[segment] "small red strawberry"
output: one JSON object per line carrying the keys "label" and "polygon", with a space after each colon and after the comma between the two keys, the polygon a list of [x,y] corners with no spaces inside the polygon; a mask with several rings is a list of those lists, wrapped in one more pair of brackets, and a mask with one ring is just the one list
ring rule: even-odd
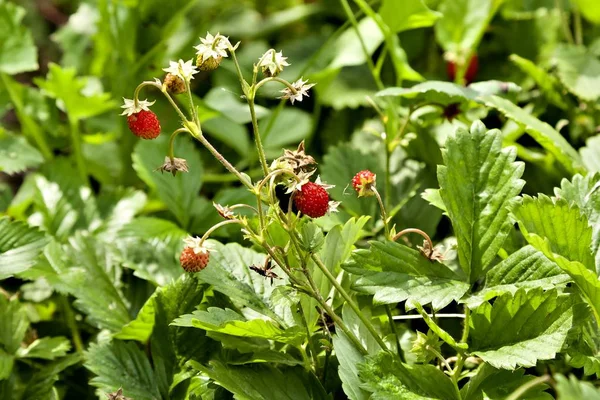
{"label": "small red strawberry", "polygon": [[364,170],[359,172],[353,177],[352,181],[353,189],[357,192],[359,197],[368,196],[372,196],[375,194],[373,190],[375,186],[376,179],[376,175],[369,170]]}
{"label": "small red strawberry", "polygon": [[187,272],[193,273],[198,272],[205,268],[209,264],[210,255],[209,248],[202,238],[194,237],[190,236],[184,239],[185,246],[180,256],[180,263],[183,269]]}
{"label": "small red strawberry", "polygon": [[[468,66],[464,76],[465,81],[468,86],[474,80],[478,70],[478,56],[474,53],[471,58]],[[452,61],[447,61],[447,73],[450,80],[454,82],[456,75],[456,64]]]}
{"label": "small red strawberry", "polygon": [[155,113],[147,110],[142,110],[138,112],[130,115],[127,118],[129,129],[137,136],[143,139],[154,139],[158,137],[161,131],[160,123]]}
{"label": "small red strawberry", "polygon": [[202,270],[208,265],[210,257],[210,252],[201,252],[196,254],[192,247],[185,247],[182,252],[180,256],[180,263],[183,269],[187,272],[193,273],[198,272]]}
{"label": "small red strawberry", "polygon": [[296,193],[294,197],[294,203],[300,212],[313,218],[323,217],[329,210],[329,195],[323,186],[313,182],[309,182],[302,185],[300,189]]}

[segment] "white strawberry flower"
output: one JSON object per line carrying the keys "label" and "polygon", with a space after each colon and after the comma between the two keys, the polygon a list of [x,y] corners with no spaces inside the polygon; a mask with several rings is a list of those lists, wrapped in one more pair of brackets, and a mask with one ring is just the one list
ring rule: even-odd
{"label": "white strawberry flower", "polygon": [[197,237],[188,236],[187,238],[183,239],[185,246],[191,248],[195,254],[208,254],[212,247],[209,243],[205,242],[203,243],[201,238]]}
{"label": "white strawberry flower", "polygon": [[283,57],[282,52],[277,52],[273,49],[266,51],[263,56],[259,58],[259,62],[258,66],[262,68],[264,75],[273,76],[277,76],[281,72],[282,72],[284,67],[291,65],[286,61],[288,57]]}
{"label": "white strawberry flower", "polygon": [[301,172],[297,175],[298,179],[298,180],[294,179],[290,179],[290,180],[286,186],[287,186],[286,194],[287,193],[288,194],[297,191],[301,190],[302,186],[309,182],[310,177],[313,175],[316,170],[311,170],[313,171],[305,172]]}
{"label": "white strawberry flower", "polygon": [[129,116],[137,113],[143,110],[150,111],[149,108],[151,106],[156,102],[154,101],[150,102],[146,100],[138,100],[137,105],[135,104],[135,100],[123,98],[125,104],[120,107],[125,110],[119,115],[125,115]]}
{"label": "white strawberry flower", "polygon": [[301,78],[291,84],[294,90],[289,87],[287,87],[282,90],[283,95],[278,98],[283,99],[290,99],[291,104],[294,104],[294,101],[302,101],[303,96],[309,97],[309,96],[307,91],[316,84],[307,84],[308,80],[304,80]]}
{"label": "white strawberry flower", "polygon": [[185,62],[181,59],[177,62],[173,61],[169,61],[169,67],[162,70],[166,72],[170,73],[184,80],[189,81],[192,79],[194,74],[198,73],[197,67],[193,65],[193,60],[189,60]]}
{"label": "white strawberry flower", "polygon": [[229,39],[223,36],[218,33],[214,36],[207,32],[206,38],[200,38],[201,42],[199,45],[194,47],[197,51],[196,54],[202,57],[202,61],[204,62],[210,58],[217,60],[221,57],[228,57],[227,51],[229,46]]}
{"label": "white strawberry flower", "polygon": [[333,213],[338,212],[338,206],[342,203],[338,201],[329,201],[328,204],[328,208],[327,213]]}

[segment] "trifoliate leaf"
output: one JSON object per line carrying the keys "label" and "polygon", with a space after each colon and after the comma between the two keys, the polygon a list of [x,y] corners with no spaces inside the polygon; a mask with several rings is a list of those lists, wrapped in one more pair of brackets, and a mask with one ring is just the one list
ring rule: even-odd
{"label": "trifoliate leaf", "polygon": [[88,118],[95,116],[116,108],[116,103],[111,99],[109,94],[105,93],[88,95],[84,89],[88,81],[84,78],[77,78],[75,68],[63,68],[56,64],[50,62],[48,75],[45,80],[41,79],[35,79],[35,83],[46,92],[48,96],[60,101],[60,105],[70,118],[76,120]]}
{"label": "trifoliate leaf", "polygon": [[48,240],[44,234],[37,229],[29,227],[24,222],[11,221],[8,217],[0,218],[0,280],[13,276],[27,270],[34,265],[48,242]]}
{"label": "trifoliate leaf", "polygon": [[441,15],[440,13],[430,10],[422,0],[384,0],[379,11],[379,15],[392,31],[397,32],[432,26]]}
{"label": "trifoliate leaf", "polygon": [[345,265],[344,269],[359,277],[353,285],[354,289],[360,292],[374,295],[374,302],[381,304],[391,304],[406,301],[406,308],[411,309],[415,307],[414,302],[422,304],[431,304],[434,310],[438,310],[446,306],[451,302],[460,299],[469,288],[469,284],[465,282],[463,277],[456,274],[446,266],[438,262],[433,262],[429,260],[418,251],[394,242],[371,242],[370,250],[360,250],[353,252],[352,261]]}
{"label": "trifoliate leaf", "polygon": [[122,387],[124,395],[138,400],[158,400],[162,399],[153,370],[145,353],[133,342],[126,343],[116,340],[110,343],[98,344],[92,343],[85,354],[85,367],[98,376],[90,379],[90,384],[108,392],[113,392]]}
{"label": "trifoliate leaf", "polygon": [[567,378],[562,375],[558,374],[553,377],[557,381],[556,387],[556,391],[559,397],[558,398],[562,400],[600,400],[600,390],[593,385],[592,383],[578,380],[575,376],[571,375]]}
{"label": "trifoliate leaf", "polygon": [[23,136],[19,136],[3,133],[0,129],[0,171],[1,171],[9,175],[27,170],[29,168],[34,168],[40,165],[44,160],[42,154],[35,148],[29,144],[27,142]]}
{"label": "trifoliate leaf", "polygon": [[60,245],[53,243],[47,247],[45,254],[57,276],[57,289],[71,294],[76,298],[75,305],[87,315],[88,322],[100,328],[118,331],[131,320],[123,295],[118,287],[121,275],[120,260],[117,256],[108,246],[88,236],[78,234],[70,240],[70,244]]}
{"label": "trifoliate leaf", "polygon": [[22,22],[25,15],[25,9],[5,0],[0,1],[0,34],[0,72],[14,75],[23,72],[37,70],[39,67],[37,59],[37,50],[34,44],[32,35],[28,28]]}
{"label": "trifoliate leaf", "polygon": [[[471,353],[480,357],[488,363],[497,368],[514,370],[517,366],[528,367],[535,366],[538,360],[546,360],[553,359],[563,346],[573,322],[573,312],[571,298],[567,295],[559,295],[556,290],[552,290],[544,292],[540,289],[534,289],[527,291],[520,289],[514,294],[508,293],[496,298],[493,304],[485,302],[473,311],[471,315],[470,326],[469,349]],[[511,329],[507,330],[508,325]]]}
{"label": "trifoliate leaf", "polygon": [[372,393],[371,398],[384,399],[427,400],[433,399],[448,400],[458,399],[459,395],[453,385],[449,377],[444,374],[441,370],[432,365],[409,365],[401,363],[396,355],[388,352],[381,352],[376,355],[367,357],[364,364],[359,365],[359,375],[363,383],[362,387]]}
{"label": "trifoliate leaf", "polygon": [[524,164],[516,161],[516,150],[512,148],[502,149],[502,133],[497,130],[486,131],[485,126],[479,121],[472,125],[470,133],[462,129],[458,129],[455,136],[448,139],[443,153],[445,166],[438,166],[438,179],[440,186],[440,194],[452,223],[457,239],[460,265],[470,282],[475,282],[489,266],[500,249],[512,226],[509,213],[517,202],[517,196],[524,184],[520,178],[524,169]]}
{"label": "trifoliate leaf", "polygon": [[510,101],[497,96],[481,96],[480,99],[489,107],[496,109],[519,125],[534,139],[544,148],[550,153],[554,155],[559,162],[571,173],[575,173],[583,170],[581,158],[577,152],[561,134],[549,125],[533,116]]}
{"label": "trifoliate leaf", "polygon": [[574,94],[585,101],[596,101],[600,96],[600,60],[595,56],[587,51],[585,47],[578,47],[571,45],[563,44],[559,44],[554,53],[553,60],[557,66],[557,73],[563,84]]}
{"label": "trifoliate leaf", "polygon": [[517,290],[522,288],[526,290],[539,287],[548,290],[570,281],[570,277],[561,270],[555,263],[550,260],[541,252],[530,246],[525,246],[517,251],[501,262],[490,269],[486,275],[485,286],[482,290],[468,297],[465,301],[470,308],[478,307],[481,303],[506,293],[515,294]]}

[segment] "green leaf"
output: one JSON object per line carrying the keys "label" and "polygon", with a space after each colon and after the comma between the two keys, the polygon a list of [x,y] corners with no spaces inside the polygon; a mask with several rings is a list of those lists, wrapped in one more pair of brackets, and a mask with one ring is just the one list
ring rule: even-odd
{"label": "green leaf", "polygon": [[304,330],[299,326],[282,330],[273,323],[262,319],[255,319],[247,321],[239,314],[229,309],[222,309],[214,307],[210,307],[205,311],[196,311],[191,314],[184,315],[174,321],[172,325],[179,326],[190,326],[208,331],[241,337],[266,339],[297,346],[301,344],[305,335]]}
{"label": "green leaf", "polygon": [[175,216],[182,227],[187,228],[193,216],[190,212],[198,196],[202,183],[203,168],[200,156],[193,143],[186,137],[178,137],[175,143],[174,156],[186,159],[190,173],[179,173],[175,176],[156,171],[162,164],[168,152],[168,138],[165,136],[154,141],[140,141],[136,146],[132,156],[134,168],[139,176],[158,196]]}
{"label": "green leaf", "polygon": [[116,340],[110,343],[98,344],[92,343],[85,354],[85,367],[98,376],[90,379],[90,384],[108,392],[113,392],[122,386],[124,395],[139,400],[162,400],[157,384],[155,375],[144,352],[137,347],[136,343],[132,342],[127,343]]}
{"label": "green leaf", "polygon": [[588,400],[600,400],[600,390],[592,385],[592,383],[578,380],[575,376],[571,375],[567,378],[562,375],[558,374],[553,377],[556,381],[556,391],[560,400],[579,400],[583,399]]}
{"label": "green leaf", "polygon": [[469,349],[467,343],[457,343],[455,339],[447,332],[437,325],[437,323],[425,311],[422,306],[416,302],[415,307],[431,331],[432,331],[441,339],[449,345],[458,351]]}
{"label": "green leaf", "polygon": [[512,148],[502,149],[502,133],[497,130],[486,131],[485,126],[480,122],[476,122],[472,125],[470,133],[463,129],[458,129],[455,136],[447,139],[443,154],[445,166],[438,166],[438,180],[440,184],[440,193],[445,205],[457,238],[460,265],[470,282],[475,282],[489,266],[502,246],[512,226],[509,213],[516,203],[517,196],[524,184],[520,178],[524,169],[524,164],[516,161],[516,150]]}
{"label": "green leaf", "polygon": [[248,307],[256,311],[279,321],[279,317],[270,309],[270,297],[275,285],[283,284],[282,280],[274,281],[272,286],[268,280],[249,269],[250,265],[262,265],[265,259],[264,255],[234,243],[223,245],[215,244],[215,250],[211,252],[209,266],[196,275],[203,282],[212,285],[213,289],[224,294],[241,307]]}
{"label": "green leaf", "polygon": [[570,172],[574,174],[583,170],[581,158],[577,152],[562,135],[548,124],[539,120],[516,105],[508,100],[495,96],[482,96],[481,99],[486,105],[499,111],[507,117],[514,121],[521,127],[544,148],[550,153],[554,155],[559,162]]}
{"label": "green leaf", "polygon": [[[233,93],[223,88],[214,88],[203,98],[206,105],[220,112],[223,116],[237,124],[246,124],[252,121],[248,105],[240,100],[240,98]],[[260,119],[269,115],[271,110],[256,104],[255,108],[257,119]]]}
{"label": "green leaf", "polygon": [[501,262],[490,269],[486,275],[485,286],[482,290],[468,297],[465,301],[470,308],[475,308],[485,301],[492,299],[505,293],[515,294],[517,290],[522,289],[526,290],[539,287],[546,290],[568,283],[571,278],[561,270],[555,263],[550,260],[541,252],[530,246],[525,246],[517,251]]}
{"label": "green leaf", "polygon": [[384,0],[379,10],[379,14],[391,30],[395,32],[400,32],[413,29],[428,27],[432,26],[441,15],[441,14],[431,10],[424,4],[423,0]]}
{"label": "green leaf", "polygon": [[22,23],[25,15],[25,9],[14,4],[4,0],[0,0],[0,72],[14,75],[23,72],[37,70],[39,67],[37,59],[37,51],[31,33],[25,24]]}
{"label": "green leaf", "polygon": [[50,97],[60,101],[60,106],[68,115],[72,120],[76,120],[88,118],[101,114],[116,108],[116,103],[110,99],[110,95],[106,93],[88,95],[86,90],[87,78],[76,78],[76,70],[73,68],[63,68],[56,64],[50,62],[48,75],[45,80],[39,79],[34,79],[35,83]]}
{"label": "green leaf", "polygon": [[351,342],[343,331],[339,330],[332,338],[333,342],[333,347],[339,364],[338,371],[339,377],[342,382],[342,387],[349,400],[369,400],[369,394],[361,386],[361,381],[359,377],[358,366],[365,361],[364,357]]}
{"label": "green leaf", "polygon": [[574,0],[574,2],[577,6],[578,9],[584,17],[590,22],[596,24],[600,24],[600,5],[593,0]]}
{"label": "green leaf", "polygon": [[155,304],[156,290],[145,303],[139,311],[135,319],[124,325],[120,331],[116,332],[113,336],[114,338],[124,340],[135,340],[144,343],[146,343],[150,337],[155,323]]}
{"label": "green leaf", "polygon": [[142,191],[138,191],[131,188],[124,188],[104,187],[97,199],[98,211],[102,222],[100,226],[94,230],[95,235],[107,242],[113,241],[122,227],[133,221],[135,216],[142,210],[146,203],[147,197]]}
{"label": "green leaf", "polygon": [[561,86],[558,80],[552,75],[548,73],[542,68],[530,60],[523,58],[515,54],[512,54],[509,59],[520,69],[535,81],[536,84],[552,104],[562,109],[567,109],[568,105],[561,93]]}
{"label": "green leaf", "polygon": [[591,248],[592,254],[595,254],[595,261],[596,271],[600,273],[600,192],[599,187],[600,183],[600,174],[589,174],[584,177],[578,174],[569,181],[565,179],[561,180],[561,189],[555,189],[555,193],[557,197],[565,199],[571,204],[575,204],[583,215],[585,215],[588,221],[588,225],[592,228],[592,237]]}
{"label": "green leaf", "polygon": [[353,253],[351,262],[347,263],[344,267],[348,272],[360,276],[352,286],[356,291],[374,295],[373,302],[381,304],[391,304],[406,301],[406,310],[415,308],[414,301],[423,304],[431,304],[435,311],[443,308],[451,302],[460,299],[469,288],[469,284],[443,264],[431,261],[426,258],[418,251],[394,242],[371,242],[370,250],[358,250]]}
{"label": "green leaf", "polygon": [[359,376],[364,383],[362,387],[372,393],[371,398],[378,399],[429,400],[433,399],[448,400],[459,399],[458,394],[449,378],[440,370],[432,365],[410,365],[404,364],[394,355],[388,352],[381,352],[376,355],[368,357],[366,363],[359,365]]}
{"label": "green leaf", "polygon": [[76,297],[75,306],[87,314],[87,321],[100,328],[118,331],[130,321],[129,312],[125,303],[124,297],[116,284],[120,284],[120,274],[119,259],[109,247],[87,236],[77,234],[68,244],[61,246],[55,243],[48,246],[45,253],[60,283],[57,289],[71,294]]}
{"label": "green leaf", "polygon": [[65,356],[71,347],[69,339],[62,337],[44,337],[34,341],[27,348],[19,348],[16,354],[18,358],[38,358],[50,360]]}
{"label": "green leaf", "polygon": [[10,175],[24,171],[30,168],[34,168],[40,165],[44,160],[42,154],[35,148],[29,144],[27,142],[23,136],[18,136],[5,133],[4,134],[0,128],[0,171]]}
{"label": "green leaf", "polygon": [[[5,352],[1,347],[0,350],[0,381],[7,379],[10,376],[13,369],[14,361],[14,356]],[[1,394],[1,388],[0,391]]]}
{"label": "green leaf", "polygon": [[442,14],[435,27],[436,38],[441,47],[446,51],[465,56],[476,49],[487,27],[503,0],[446,0],[440,5],[439,10]]}
{"label": "green leaf", "polygon": [[235,395],[236,400],[270,400],[274,399],[315,400],[325,400],[330,398],[314,375],[308,373],[301,367],[283,368],[285,367],[276,368],[272,366],[256,364],[249,366],[238,366],[228,365],[213,359],[207,367],[192,362],[193,366]]}
{"label": "green leaf", "polygon": [[406,100],[407,104],[415,106],[430,103],[438,103],[444,106],[455,103],[467,103],[476,99],[479,93],[472,89],[449,82],[439,81],[429,81],[417,84],[410,88],[406,88],[390,87],[378,92],[376,96],[388,96],[399,97]]}
{"label": "green leaf", "polygon": [[554,63],[556,63],[558,76],[564,85],[574,94],[585,101],[596,101],[600,96],[600,61],[583,47],[578,47],[571,45],[559,44],[556,49],[553,58]]}
{"label": "green leaf", "polygon": [[351,26],[338,37],[333,47],[332,54],[337,54],[328,67],[330,69],[337,69],[342,67],[362,65],[367,61],[366,56],[361,43],[361,38],[367,50],[368,55],[371,56],[378,47],[383,43],[384,37],[376,22],[372,19],[367,17],[358,22],[358,36],[355,28]]}
{"label": "green leaf", "polygon": [[[470,321],[471,333],[469,340],[469,351],[497,368],[514,370],[517,366],[528,367],[535,366],[538,360],[546,360],[553,359],[563,346],[573,322],[573,311],[570,297],[566,295],[559,295],[556,290],[543,291],[537,288],[528,291],[521,289],[514,294],[508,293],[496,298],[493,304],[485,302],[472,312]],[[511,329],[507,330],[508,325]]]}
{"label": "green leaf", "polygon": [[600,172],[600,134],[591,138],[586,141],[586,146],[581,148],[580,152],[583,164],[591,173]]}
{"label": "green leaf", "polygon": [[[525,375],[525,371],[521,369],[515,371],[499,370],[494,368],[487,363],[483,363],[474,376],[469,381],[466,385],[461,388],[461,392],[463,400],[502,400],[506,398],[522,386],[537,378],[531,375]],[[521,394],[519,400],[551,400],[554,398],[550,394],[545,392],[549,386],[545,384],[538,384]]]}
{"label": "green leaf", "polygon": [[[303,140],[309,140],[313,127],[313,120],[310,114],[297,108],[289,108],[284,108],[278,113],[274,113],[268,118],[266,118],[259,123],[259,127],[263,137],[263,144],[267,152],[278,156],[283,148],[288,145],[297,143]],[[266,127],[271,126],[269,135],[265,137]]]}
{"label": "green leaf", "polygon": [[29,323],[24,309],[18,300],[15,298],[9,300],[4,295],[0,295],[0,350],[3,349],[9,354],[14,354],[20,347],[26,332],[29,327]]}
{"label": "green leaf", "polygon": [[7,216],[0,219],[0,280],[7,278],[25,271],[34,265],[48,242],[48,240],[44,234],[35,228],[30,228],[24,222],[11,221]]}
{"label": "green leaf", "polygon": [[55,391],[54,385],[59,379],[59,373],[69,367],[79,363],[82,357],[78,354],[72,354],[51,362],[32,374],[21,397],[23,399],[55,399]]}

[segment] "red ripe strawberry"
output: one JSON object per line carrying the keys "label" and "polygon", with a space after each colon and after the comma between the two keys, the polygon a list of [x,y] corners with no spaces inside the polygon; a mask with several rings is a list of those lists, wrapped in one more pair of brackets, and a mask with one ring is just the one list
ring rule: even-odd
{"label": "red ripe strawberry", "polygon": [[301,189],[297,191],[294,197],[294,203],[299,211],[308,216],[315,218],[324,216],[329,211],[329,195],[324,187],[314,182],[309,182],[302,185]]}
{"label": "red ripe strawberry", "polygon": [[353,177],[352,181],[353,189],[357,192],[359,197],[366,196],[372,196],[375,194],[373,188],[375,185],[376,175],[369,170],[364,170],[359,172]]}
{"label": "red ripe strawberry", "polygon": [[187,272],[193,273],[198,272],[202,270],[208,265],[210,257],[210,253],[206,250],[205,252],[195,253],[191,247],[185,247],[182,252],[180,256],[180,263],[183,269]]}
{"label": "red ripe strawberry", "polygon": [[[477,73],[478,69],[478,56],[474,53],[471,58],[464,77],[466,84],[473,82]],[[456,75],[456,64],[452,61],[447,62],[447,73],[450,80],[454,82]]]}
{"label": "red ripe strawberry", "polygon": [[129,129],[137,136],[143,139],[154,139],[158,137],[161,131],[160,123],[155,113],[151,111],[142,110],[127,117]]}

